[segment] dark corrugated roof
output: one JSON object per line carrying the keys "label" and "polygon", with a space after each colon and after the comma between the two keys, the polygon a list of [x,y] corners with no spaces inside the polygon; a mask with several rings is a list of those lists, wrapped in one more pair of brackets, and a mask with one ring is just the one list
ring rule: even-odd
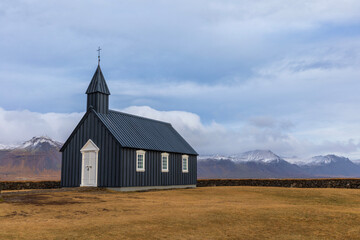
{"label": "dark corrugated roof", "polygon": [[86,94],[99,92],[102,93],[109,95],[110,95],[110,92],[107,85],[104,77],[101,70],[101,69],[99,64],[96,70],[86,92]]}
{"label": "dark corrugated roof", "polygon": [[133,115],[110,110],[108,114],[101,114],[94,111],[99,118],[119,142],[121,146],[125,147],[148,150],[182,153],[187,154],[197,154],[195,150],[191,147],[169,123],[159,121]]}

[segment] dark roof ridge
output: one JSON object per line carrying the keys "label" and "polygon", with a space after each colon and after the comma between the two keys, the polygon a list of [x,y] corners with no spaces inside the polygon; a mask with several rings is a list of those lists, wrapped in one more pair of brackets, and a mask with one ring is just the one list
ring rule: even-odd
{"label": "dark roof ridge", "polygon": [[[128,148],[177,153],[195,155],[199,155],[174,128],[169,123],[120,112],[112,110],[108,114],[102,113],[98,113],[97,111],[90,107],[59,151],[63,152],[73,137],[86,119],[92,114],[93,114],[109,132],[120,145],[121,147]],[[120,126],[124,123],[124,127]]]}
{"label": "dark roof ridge", "polygon": [[126,115],[132,117],[138,118],[146,120],[148,120],[161,123],[164,124],[171,125],[171,123],[166,122],[158,120],[153,119],[140,116],[132,114],[122,112],[114,110],[109,109],[109,112],[112,112],[121,114]]}
{"label": "dark roof ridge", "polygon": [[88,115],[92,112],[96,114],[96,112],[91,105],[86,112],[72,132],[68,138],[60,149],[60,150],[58,151],[63,152],[65,148],[68,144],[72,138],[75,134],[77,130],[85,120]]}

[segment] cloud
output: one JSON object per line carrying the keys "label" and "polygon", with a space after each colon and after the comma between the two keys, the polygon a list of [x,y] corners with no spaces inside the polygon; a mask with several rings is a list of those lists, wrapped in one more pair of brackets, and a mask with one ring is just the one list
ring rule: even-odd
{"label": "cloud", "polygon": [[[311,141],[312,137],[317,135],[316,131],[312,132],[307,132],[307,138],[300,137],[292,130],[297,127],[290,122],[262,116],[242,122],[235,126],[220,124],[216,122],[212,122],[208,124],[203,123],[198,115],[194,113],[183,111],[160,111],[147,106],[132,106],[120,110],[124,112],[171,123],[176,130],[201,154],[232,154],[257,149],[269,149],[282,156],[292,156],[307,157],[315,155],[333,153],[348,156],[359,157],[360,142],[353,139],[343,140],[344,141],[337,140]],[[17,144],[27,140],[34,136],[45,135],[51,137],[56,140],[64,142],[80,120],[84,113],[71,113],[67,114],[51,113],[43,113],[31,112],[27,110],[21,111],[8,111],[0,108],[0,144]]]}
{"label": "cloud", "polygon": [[121,110],[119,110],[128,113],[145,117],[155,119],[161,121],[171,122],[177,129],[182,130],[187,129],[191,131],[198,130],[204,130],[205,127],[202,124],[199,116],[193,113],[182,111],[159,111],[152,108],[148,106],[132,106]]}
{"label": "cloud", "polygon": [[283,156],[292,156],[307,157],[315,155],[332,153],[357,155],[359,153],[360,143],[350,139],[345,141],[322,140],[317,142],[309,140],[316,134],[310,132],[305,139],[298,138],[297,134],[291,131],[296,127],[292,122],[280,120],[269,117],[260,116],[241,123],[239,127],[235,128],[230,126],[227,126],[214,122],[208,125],[201,122],[200,118],[197,114],[181,111],[159,111],[147,106],[131,106],[122,110],[125,112],[159,120],[170,122],[195,148],[201,154],[215,154],[219,153],[228,154],[238,153],[250,150],[259,149],[270,149]]}
{"label": "cloud", "polygon": [[[102,45],[102,67],[112,94],[110,100],[113,107],[121,109],[133,105],[148,105],[158,109],[179,109],[198,113],[206,123],[214,120],[218,122],[241,121],[260,115],[285,118],[298,113],[301,117],[311,113],[302,114],[331,106],[338,100],[328,98],[323,88],[343,96],[357,96],[360,56],[359,36],[358,31],[360,2],[353,0],[344,2],[319,0],[315,1],[288,2],[284,0],[254,1],[173,1],[169,3],[162,1],[130,1],[89,2],[85,1],[37,2],[24,1],[1,1],[0,22],[4,23],[0,29],[0,45],[3,57],[0,61],[0,107],[15,110],[28,109],[35,112],[79,112],[85,110],[83,94],[96,66],[96,47]],[[354,97],[351,102],[360,102],[360,97]],[[296,123],[301,120],[290,119]]]}
{"label": "cloud", "polygon": [[[301,155],[337,151],[348,154],[356,154],[360,129],[358,125],[360,101],[359,89],[360,41],[360,2],[356,0],[341,1],[333,0],[299,1],[290,3],[286,0],[206,1],[114,1],[43,1],[16,0],[0,2],[0,46],[3,56],[0,60],[0,96],[1,110],[0,141],[8,142],[21,141],[34,135],[48,134],[62,142],[85,109],[86,97],[84,93],[97,64],[96,48],[100,45],[102,49],[102,68],[111,92],[110,103],[111,108],[128,110],[169,121],[201,152],[227,152],[231,153],[258,148],[269,148],[281,154]],[[151,106],[139,108],[127,106]],[[168,111],[176,108],[183,111]]]}
{"label": "cloud", "polygon": [[27,110],[19,111],[8,111],[0,108],[0,143],[9,144],[17,144],[27,140],[35,136],[39,136],[44,135],[49,136],[56,140],[64,142],[80,120],[84,113],[72,113],[68,114],[54,113],[43,113],[31,112]]}

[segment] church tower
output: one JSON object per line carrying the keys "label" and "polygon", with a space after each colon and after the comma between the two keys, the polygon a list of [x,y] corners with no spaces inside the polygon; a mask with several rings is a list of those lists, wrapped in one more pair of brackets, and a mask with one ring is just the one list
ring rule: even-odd
{"label": "church tower", "polygon": [[87,96],[87,111],[91,105],[95,111],[99,113],[107,114],[109,110],[109,98],[110,92],[107,85],[99,64],[95,72],[92,79],[86,92]]}
{"label": "church tower", "polygon": [[99,46],[98,63],[97,68],[86,91],[87,97],[87,110],[83,117],[72,132],[60,150],[62,154],[61,171],[61,187],[105,187],[117,189],[121,191],[131,191],[153,189],[188,188],[195,188],[197,181],[197,153],[169,123],[125,113],[109,109],[109,97],[110,93],[100,66],[100,48]]}

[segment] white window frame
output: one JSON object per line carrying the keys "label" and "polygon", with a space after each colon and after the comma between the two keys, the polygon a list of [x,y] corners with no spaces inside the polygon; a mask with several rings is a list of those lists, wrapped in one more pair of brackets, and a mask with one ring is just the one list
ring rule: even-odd
{"label": "white window frame", "polygon": [[[136,153],[136,171],[139,172],[145,172],[145,151],[143,150],[137,150]],[[138,167],[138,156],[141,155],[143,156],[143,167],[141,168]]]}
{"label": "white window frame", "polygon": [[[161,153],[161,172],[168,172],[169,170],[169,154],[167,153]],[[163,158],[166,157],[166,169],[163,168]]]}
{"label": "white window frame", "polygon": [[[184,173],[188,173],[189,172],[188,165],[188,155],[182,155],[182,159],[181,164],[182,172]],[[186,160],[186,169],[184,169],[183,165],[183,161]]]}

